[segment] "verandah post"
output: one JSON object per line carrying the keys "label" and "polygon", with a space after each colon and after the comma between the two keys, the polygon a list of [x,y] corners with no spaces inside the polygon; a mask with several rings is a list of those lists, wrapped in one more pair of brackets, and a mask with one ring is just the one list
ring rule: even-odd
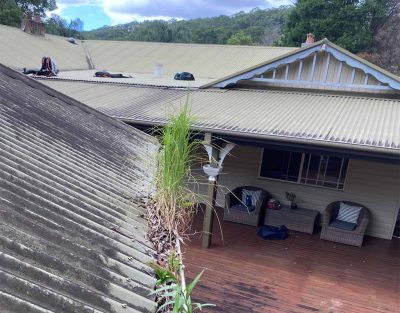
{"label": "verandah post", "polygon": [[[217,185],[218,175],[214,181],[208,181],[208,187],[206,207],[204,216],[203,225],[203,235],[202,246],[205,248],[209,248],[211,244],[212,238],[213,225],[215,210],[216,195],[217,189]],[[213,148],[212,151],[211,165],[217,165],[218,153],[217,149]],[[212,145],[212,137],[211,133],[205,133],[204,138],[204,143]]]}
{"label": "verandah post", "polygon": [[211,244],[212,238],[213,223],[214,219],[215,202],[217,187],[217,182],[215,181],[213,182],[209,182],[208,189],[208,194],[206,207],[203,224],[203,247],[205,248],[209,248]]}

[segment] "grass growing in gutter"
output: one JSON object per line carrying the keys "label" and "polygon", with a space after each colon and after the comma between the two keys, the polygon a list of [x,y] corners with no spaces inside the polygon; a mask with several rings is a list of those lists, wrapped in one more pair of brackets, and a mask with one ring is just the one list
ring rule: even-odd
{"label": "grass growing in gutter", "polygon": [[195,202],[195,196],[188,186],[191,175],[190,167],[194,162],[194,152],[200,142],[192,140],[190,128],[193,121],[187,100],[178,115],[171,117],[169,123],[162,129],[162,148],[158,156],[158,170],[156,178],[156,210],[168,233],[171,240],[175,235],[184,233],[190,224],[193,213],[193,206]]}
{"label": "grass growing in gutter", "polygon": [[158,250],[158,263],[152,265],[158,279],[157,284],[158,289],[153,292],[158,298],[159,305],[158,312],[190,313],[212,304],[191,303],[191,293],[201,277],[201,272],[188,286],[186,283],[180,245],[182,237],[186,235],[191,225],[195,206],[199,196],[192,191],[189,185],[192,179],[191,166],[197,162],[195,155],[200,143],[192,138],[191,129],[193,122],[187,99],[178,114],[171,117],[169,123],[161,130],[161,148],[157,156],[156,191],[154,201],[147,211],[150,228],[149,237]]}

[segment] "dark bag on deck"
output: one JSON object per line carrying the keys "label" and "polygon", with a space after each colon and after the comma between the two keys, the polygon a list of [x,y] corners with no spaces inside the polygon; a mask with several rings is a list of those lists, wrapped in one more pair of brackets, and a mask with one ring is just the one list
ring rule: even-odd
{"label": "dark bag on deck", "polygon": [[257,234],[264,239],[269,240],[283,240],[287,238],[288,234],[286,226],[282,225],[278,227],[264,225],[258,229]]}

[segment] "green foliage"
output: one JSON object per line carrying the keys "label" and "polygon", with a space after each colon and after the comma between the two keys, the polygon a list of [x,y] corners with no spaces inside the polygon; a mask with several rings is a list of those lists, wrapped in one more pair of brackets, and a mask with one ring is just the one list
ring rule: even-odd
{"label": "green foliage", "polygon": [[161,138],[162,146],[158,156],[158,168],[156,182],[156,212],[162,225],[168,232],[171,240],[177,234],[182,234],[190,224],[193,204],[195,196],[188,186],[191,175],[190,167],[194,160],[194,152],[199,142],[191,139],[191,126],[193,121],[190,112],[188,98],[180,112],[175,116],[171,117],[169,122],[162,130]]}
{"label": "green foliage", "polygon": [[165,284],[177,283],[177,278],[173,272],[172,271],[157,264],[150,264],[150,266],[154,269],[157,280],[156,285],[157,287],[167,285]]}
{"label": "green foliage", "polygon": [[241,30],[230,37],[227,42],[228,45],[253,45],[252,39],[250,35],[246,34],[245,34],[243,30]]}
{"label": "green foliage", "polygon": [[52,11],[56,9],[57,9],[56,0],[15,0],[16,3],[19,8],[21,8],[22,12],[25,12],[29,10],[31,11],[35,14],[39,14],[43,16],[47,11]]}
{"label": "green foliage", "polygon": [[297,197],[295,193],[293,192],[285,192],[286,198],[287,200],[291,201],[292,205],[297,203]]}
{"label": "green foliage", "polygon": [[18,27],[21,25],[21,20],[23,16],[23,13],[20,8],[16,5],[15,1],[11,0],[2,0],[4,1],[0,1],[0,24]]}
{"label": "green foliage", "polygon": [[0,24],[18,27],[20,26],[24,13],[29,10],[44,17],[46,11],[51,11],[56,9],[56,0],[0,0]]}
{"label": "green foliage", "polygon": [[190,142],[190,132],[191,120],[188,103],[186,103],[183,107],[181,112],[176,116],[172,116],[169,123],[164,128],[162,134],[162,140],[163,148],[160,155],[159,165],[160,167],[160,186],[167,192],[161,197],[168,196],[166,197],[177,196],[176,200],[181,200],[179,196],[182,191],[182,185],[184,185],[187,177],[192,150]]}
{"label": "green foliage", "polygon": [[374,34],[377,29],[389,15],[393,7],[395,1],[391,0],[333,0],[329,1],[321,0],[298,0],[294,9],[289,15],[287,23],[278,44],[285,46],[300,46],[305,40],[306,33],[313,33],[317,39],[327,38],[346,49],[356,53],[371,48]]}
{"label": "green foliage", "polygon": [[201,310],[205,307],[216,306],[212,304],[208,304],[192,303],[191,296],[192,291],[198,283],[204,271],[204,270],[184,289],[181,283],[166,285],[154,291],[152,294],[158,294],[164,299],[164,303],[159,307],[158,312],[162,312],[166,308],[172,307],[172,313],[192,313],[198,310]]}
{"label": "green foliage", "polygon": [[150,263],[149,266],[155,270],[156,277],[158,278],[156,285],[157,287],[173,283],[177,283],[180,279],[181,261],[177,252],[172,249],[168,255],[165,267],[161,266],[156,263]]}
{"label": "green foliage", "polygon": [[167,260],[167,268],[170,272],[174,273],[175,277],[177,277],[179,276],[179,272],[181,268],[181,261],[179,256],[177,252],[173,250],[169,253]]}
{"label": "green foliage", "polygon": [[[230,39],[241,31],[248,36],[255,45],[270,45],[279,38],[281,31],[292,8],[291,6],[281,6],[283,7],[265,10],[255,9],[248,13],[240,12],[231,16],[220,16],[209,18],[201,18],[190,20],[176,21],[178,20],[162,21],[145,21],[141,23],[135,22],[121,25],[105,27],[85,33],[86,39],[99,39],[122,40],[190,43],[217,44],[227,44]],[[251,44],[247,37],[245,44]]]}
{"label": "green foliage", "polygon": [[67,37],[73,37],[79,39],[83,39],[83,38],[80,32],[76,30],[76,22],[73,20],[69,22],[67,20],[56,14],[51,14],[51,16],[45,20],[46,33]]}
{"label": "green foliage", "polygon": [[296,194],[293,192],[285,192],[286,198],[290,201],[296,201]]}

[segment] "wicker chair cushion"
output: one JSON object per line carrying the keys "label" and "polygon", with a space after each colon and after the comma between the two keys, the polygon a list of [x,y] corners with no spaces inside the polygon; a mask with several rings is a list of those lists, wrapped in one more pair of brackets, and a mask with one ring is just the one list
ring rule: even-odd
{"label": "wicker chair cushion", "polygon": [[262,196],[262,191],[260,190],[253,190],[243,189],[242,192],[242,201],[245,205],[246,203],[246,197],[249,196],[251,197],[252,205],[255,206],[261,198]]}
{"label": "wicker chair cushion", "polygon": [[344,230],[351,231],[353,231],[357,226],[357,224],[353,223],[346,222],[341,220],[336,219],[332,222],[331,222],[329,226]]}
{"label": "wicker chair cushion", "polygon": [[357,223],[362,207],[357,207],[346,204],[341,202],[340,204],[340,208],[338,213],[337,220],[346,222],[351,223],[357,224]]}

